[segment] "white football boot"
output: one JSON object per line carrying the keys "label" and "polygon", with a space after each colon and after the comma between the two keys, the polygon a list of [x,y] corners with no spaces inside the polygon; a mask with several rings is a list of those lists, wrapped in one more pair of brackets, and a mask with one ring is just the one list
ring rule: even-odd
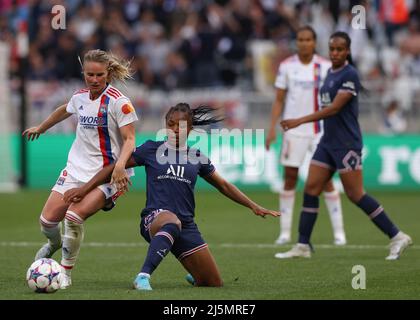
{"label": "white football boot", "polygon": [[345,234],[338,234],[340,235],[335,235],[334,242],[335,245],[340,246],[346,245],[347,243]]}
{"label": "white football boot", "polygon": [[71,276],[66,274],[64,271],[61,275],[60,288],[61,289],[66,289],[70,287],[72,283]]}
{"label": "white football boot", "polygon": [[275,258],[281,259],[294,258],[300,257],[309,258],[311,257],[311,249],[309,244],[305,244],[297,243],[292,248],[292,249],[286,252],[282,253],[277,253],[275,254]]}
{"label": "white football boot", "polygon": [[280,245],[287,244],[291,242],[291,237],[289,236],[284,236],[282,235],[280,236],[276,239],[275,244]]}
{"label": "white football boot", "polygon": [[404,233],[400,231],[399,233],[392,238],[389,246],[390,248],[390,253],[386,258],[386,260],[395,260],[399,259],[400,256],[404,250],[406,248],[413,243],[411,237]]}

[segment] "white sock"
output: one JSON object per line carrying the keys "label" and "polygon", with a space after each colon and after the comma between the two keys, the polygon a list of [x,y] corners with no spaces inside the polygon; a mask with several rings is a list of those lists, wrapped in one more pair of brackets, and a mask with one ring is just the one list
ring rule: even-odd
{"label": "white sock", "polygon": [[142,276],[146,277],[150,279],[150,274],[142,272],[141,271],[138,275],[138,276]]}
{"label": "white sock", "polygon": [[75,264],[80,251],[80,247],[84,237],[83,219],[74,212],[70,211],[67,211],[64,224],[65,225],[64,232],[62,252],[62,257],[61,264],[65,270],[66,274],[70,276],[72,268]]}
{"label": "white sock", "polygon": [[45,235],[48,240],[49,243],[52,248],[57,249],[61,247],[62,240],[61,237],[61,226],[60,222],[53,222],[46,219],[41,215],[39,219],[41,228],[41,232]]}
{"label": "white sock", "polygon": [[324,197],[329,214],[331,222],[333,228],[334,238],[345,238],[345,235],[343,223],[342,209],[340,196],[338,191],[336,190],[329,192],[324,192]]}
{"label": "white sock", "polygon": [[280,194],[280,210],[281,214],[280,219],[280,232],[281,230],[280,236],[284,238],[291,238],[292,219],[295,199],[295,190],[283,190]]}

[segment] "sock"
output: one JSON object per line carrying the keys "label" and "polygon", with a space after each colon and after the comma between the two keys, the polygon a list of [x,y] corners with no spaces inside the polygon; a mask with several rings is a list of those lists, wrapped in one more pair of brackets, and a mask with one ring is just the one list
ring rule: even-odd
{"label": "sock", "polygon": [[41,228],[41,232],[46,236],[51,247],[56,250],[57,249],[61,247],[62,240],[61,237],[61,226],[60,222],[56,222],[50,221],[44,218],[41,213],[39,220]]}
{"label": "sock", "polygon": [[154,236],[151,240],[146,259],[141,269],[141,273],[145,273],[151,275],[163,259],[171,249],[175,240],[180,236],[180,230],[177,225],[173,223],[169,223],[164,225]]}
{"label": "sock", "polygon": [[388,217],[385,212],[383,208],[375,199],[371,197],[366,193],[359,201],[356,205],[360,208],[366,213],[377,227],[383,232],[389,236],[389,238],[393,238],[399,231],[399,230]]}
{"label": "sock", "polygon": [[84,220],[74,212],[68,210],[65,217],[65,228],[63,240],[62,255],[61,265],[62,265],[64,269],[66,274],[70,276],[73,267],[76,261],[79,254],[81,243],[84,237],[84,228],[83,226]]}
{"label": "sock", "polygon": [[280,219],[280,232],[281,230],[280,236],[286,238],[290,238],[291,236],[292,221],[294,204],[295,198],[295,190],[285,190],[280,193],[280,210],[281,214]]}
{"label": "sock", "polygon": [[325,201],[329,214],[331,222],[333,228],[334,238],[340,238],[345,237],[345,234],[343,224],[342,208],[341,203],[339,192],[336,190],[329,192],[324,192],[324,197]]}
{"label": "sock", "polygon": [[303,206],[300,218],[299,227],[299,236],[298,243],[309,244],[312,231],[316,221],[318,215],[319,205],[319,197],[310,195],[305,193],[304,195]]}

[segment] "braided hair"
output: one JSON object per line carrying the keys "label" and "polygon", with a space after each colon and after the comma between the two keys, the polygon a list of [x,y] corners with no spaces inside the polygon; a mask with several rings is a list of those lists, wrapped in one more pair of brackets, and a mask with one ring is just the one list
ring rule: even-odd
{"label": "braided hair", "polygon": [[[346,32],[338,31],[336,32],[334,32],[330,37],[330,39],[335,38],[341,38],[345,40],[347,48],[350,49],[351,45],[351,39],[347,33]],[[347,57],[347,60],[350,65],[357,69],[352,58],[351,52],[350,52]],[[360,85],[360,92],[363,94],[368,95],[368,90],[362,85]]]}
{"label": "braided hair", "polygon": [[[351,45],[351,39],[347,33],[342,31],[336,31],[338,32],[334,32],[330,37],[330,39],[335,38],[341,38],[345,40],[347,48],[350,49]],[[355,65],[352,57],[351,52],[350,52],[347,57],[347,61],[352,65],[355,67]]]}
{"label": "braided hair", "polygon": [[224,120],[224,118],[220,118],[216,116],[209,116],[214,110],[212,107],[204,105],[200,106],[196,108],[192,109],[188,103],[183,102],[177,104],[169,109],[165,117],[166,121],[168,121],[171,115],[176,111],[188,113],[191,121],[192,126],[203,126],[212,124],[220,122]]}

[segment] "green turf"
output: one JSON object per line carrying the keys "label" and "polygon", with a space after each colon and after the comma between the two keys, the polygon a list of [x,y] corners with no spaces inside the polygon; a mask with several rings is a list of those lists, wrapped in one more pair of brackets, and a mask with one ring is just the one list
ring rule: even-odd
{"label": "green turf", "polygon": [[[230,201],[218,193],[200,192],[196,196],[197,210],[197,223],[217,261],[225,283],[224,288],[193,288],[184,280],[185,272],[177,260],[170,256],[166,258],[154,274],[151,282],[154,292],[138,292],[131,289],[131,283],[141,265],[147,249],[146,243],[138,234],[139,213],[145,202],[144,193],[130,193],[119,200],[117,207],[110,213],[100,213],[85,222],[86,235],[77,266],[73,272],[73,286],[68,290],[46,295],[32,293],[26,285],[25,278],[26,270],[31,263],[38,246],[44,239],[39,231],[38,216],[49,193],[42,191],[30,191],[13,194],[0,194],[1,212],[0,237],[0,299],[231,299],[420,299],[420,249],[415,245],[406,251],[399,261],[386,261],[388,239],[378,230],[361,211],[347,200],[343,199],[344,217],[349,246],[342,248],[315,246],[319,244],[332,244],[332,234],[329,221],[322,202],[321,212],[313,236],[316,252],[311,259],[285,261],[274,259],[273,254],[290,246],[274,247],[273,242],[278,234],[278,220],[274,218],[263,219],[255,216],[248,210]],[[420,201],[418,193],[372,193],[383,205],[393,220],[416,241],[420,225],[418,216]],[[355,265],[363,265],[366,269],[366,290],[354,290],[351,285],[354,275],[351,268]],[[277,208],[277,196],[269,192],[254,192],[248,194],[258,202],[270,208]],[[372,245],[371,248],[357,248],[353,245]],[[302,199],[299,194],[296,203],[297,211]],[[294,231],[299,218],[296,213],[294,221]],[[60,252],[53,257],[60,261]],[[21,242],[28,242],[25,247]]]}

